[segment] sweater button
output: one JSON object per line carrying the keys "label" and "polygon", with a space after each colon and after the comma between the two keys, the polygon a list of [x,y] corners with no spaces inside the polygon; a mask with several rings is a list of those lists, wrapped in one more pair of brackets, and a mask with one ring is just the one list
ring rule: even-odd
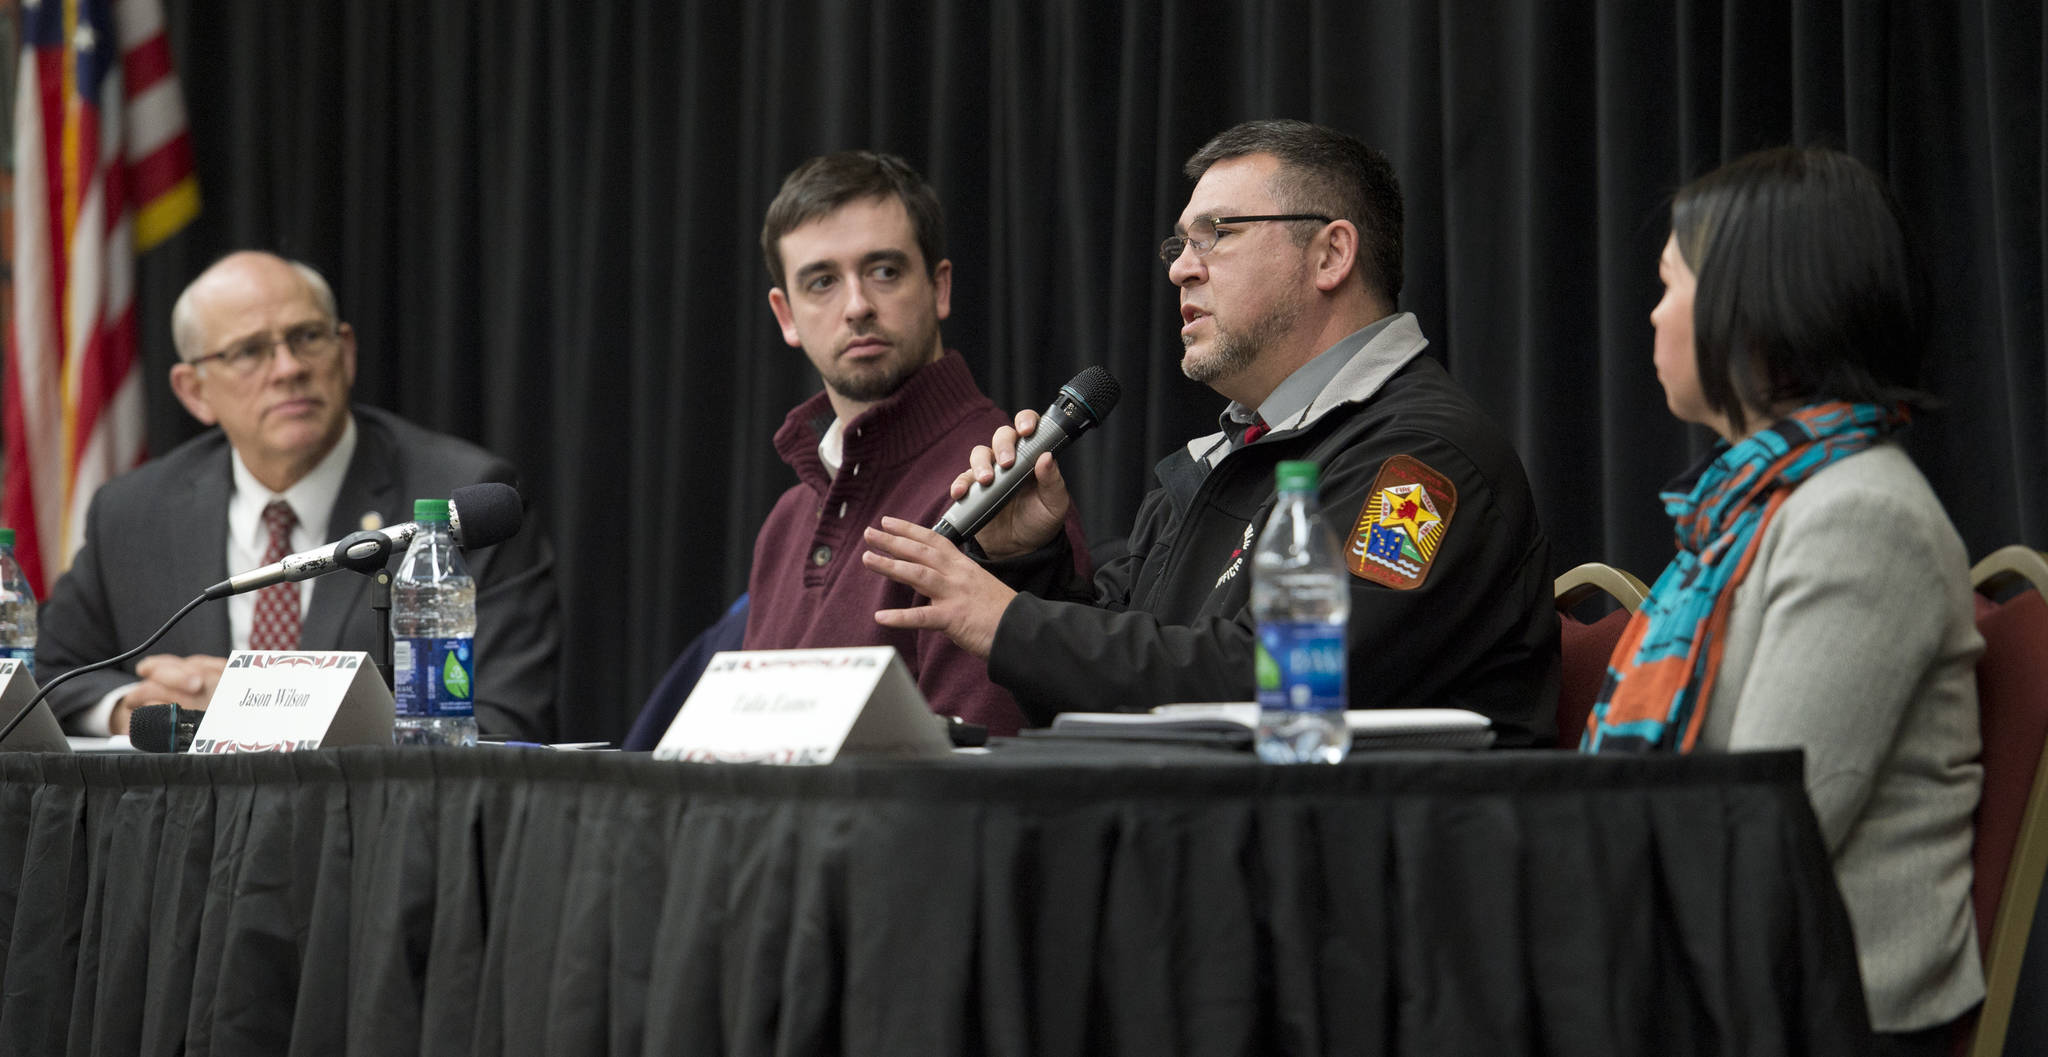
{"label": "sweater button", "polygon": [[831,561],[832,555],[832,549],[828,546],[820,545],[812,551],[811,558],[814,566],[823,567]]}

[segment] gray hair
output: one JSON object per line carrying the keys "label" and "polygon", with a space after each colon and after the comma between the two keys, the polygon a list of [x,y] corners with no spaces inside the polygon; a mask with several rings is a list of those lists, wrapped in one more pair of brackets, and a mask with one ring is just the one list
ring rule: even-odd
{"label": "gray hair", "polygon": [[[241,253],[262,251],[236,251],[216,261],[185,287],[174,304],[170,319],[174,346],[181,361],[189,362],[206,353],[193,302],[193,292],[222,262]],[[321,273],[309,265],[299,261],[277,257],[293,269],[306,285],[317,307],[330,323],[339,320],[336,298],[330,285]]]}

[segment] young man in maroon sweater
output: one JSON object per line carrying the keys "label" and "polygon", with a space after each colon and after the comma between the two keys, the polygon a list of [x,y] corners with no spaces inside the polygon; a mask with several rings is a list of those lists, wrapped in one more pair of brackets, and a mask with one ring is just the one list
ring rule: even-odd
{"label": "young man in maroon sweater", "polygon": [[[989,682],[986,663],[937,632],[881,627],[873,614],[914,604],[914,592],[862,567],[860,533],[886,515],[931,525],[951,503],[948,488],[966,454],[1009,418],[978,390],[961,355],[944,347],[939,324],[950,312],[951,264],[944,257],[943,215],[930,185],[900,158],[867,151],[849,151],[813,158],[789,174],[766,216],[760,241],[773,284],[767,299],[789,346],[801,348],[824,380],[824,390],[791,411],[773,441],[800,481],[779,499],[756,540],[745,641],[747,650],[885,645],[895,647],[934,711],[987,726],[993,734],[1014,734],[1024,721],[1009,693]],[[1076,555],[1086,555],[1077,516],[1066,525]]]}

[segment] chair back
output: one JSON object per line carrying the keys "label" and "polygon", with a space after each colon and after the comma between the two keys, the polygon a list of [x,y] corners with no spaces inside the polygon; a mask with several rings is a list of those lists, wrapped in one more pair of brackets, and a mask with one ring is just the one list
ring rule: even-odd
{"label": "chair back", "polygon": [[[1630,616],[1648,594],[1643,582],[1625,571],[1600,563],[1585,563],[1556,578],[1554,589],[1560,620],[1560,681],[1557,711],[1557,748],[1574,749],[1579,745],[1590,711],[1605,680],[1610,658]],[[1584,603],[1602,595],[1613,598],[1621,606],[1591,622],[1583,622],[1572,612]]]}
{"label": "chair back", "polygon": [[1985,1057],[2003,1054],[2027,946],[2048,865],[2048,769],[2041,766],[2044,744],[2048,744],[2048,595],[2048,563],[2039,552],[2015,544],[1992,554],[1972,569],[1979,596],[1977,625],[1987,644],[1977,667],[1984,784],[1976,821],[1973,892],[1987,988],[1968,1053]]}

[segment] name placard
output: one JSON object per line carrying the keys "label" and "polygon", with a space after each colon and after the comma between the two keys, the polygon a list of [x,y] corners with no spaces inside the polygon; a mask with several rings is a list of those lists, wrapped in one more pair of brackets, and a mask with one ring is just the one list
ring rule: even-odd
{"label": "name placard", "polygon": [[392,745],[394,699],[365,652],[357,651],[296,652],[292,651],[236,651],[231,653],[188,752],[197,754],[292,751],[354,745]]}
{"label": "name placard", "polygon": [[701,762],[754,762],[780,764],[827,764],[839,755],[944,756],[952,747],[942,719],[932,713],[892,646],[831,649],[723,652],[715,654],[653,753],[657,758]]}
{"label": "name placard", "polygon": [[[47,752],[70,752],[70,746],[46,702],[38,702],[33,713],[24,719],[0,745],[0,750]],[[23,661],[12,658],[0,661],[0,725],[10,722],[37,693],[39,687]]]}

